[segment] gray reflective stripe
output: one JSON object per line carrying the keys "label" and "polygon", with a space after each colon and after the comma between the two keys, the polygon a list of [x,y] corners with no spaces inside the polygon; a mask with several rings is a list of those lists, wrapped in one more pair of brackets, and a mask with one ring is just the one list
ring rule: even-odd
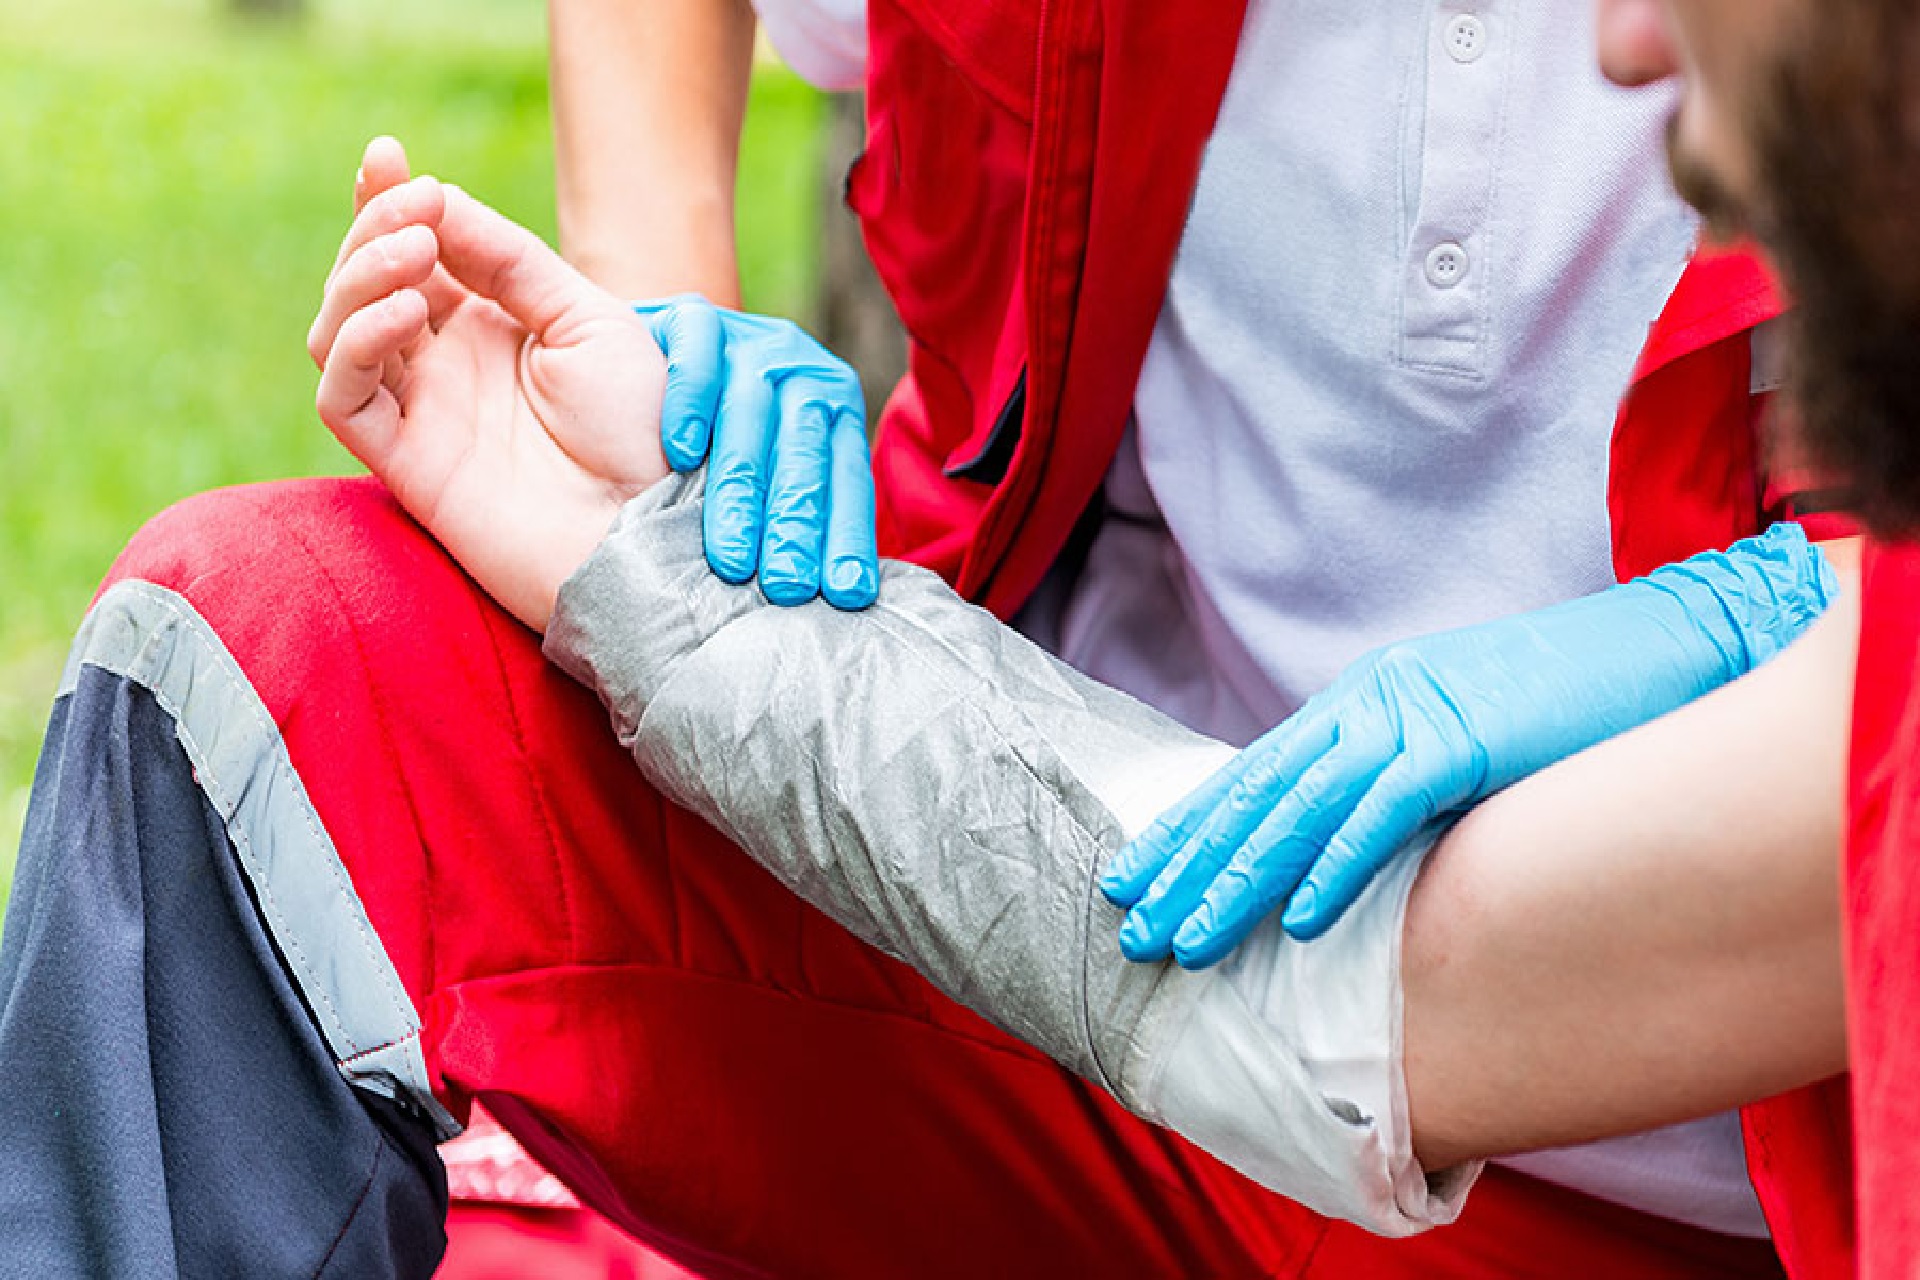
{"label": "gray reflective stripe", "polygon": [[461,1128],[432,1095],[420,1041],[421,1022],[290,759],[277,727],[239,665],[206,621],[179,594],[143,581],[120,581],[102,595],[79,630],[59,691],[72,692],[82,666],[96,667],[144,687],[176,723],[177,733],[208,799],[222,818],[269,931],[343,1075],[351,1084],[424,1109],[444,1141]]}

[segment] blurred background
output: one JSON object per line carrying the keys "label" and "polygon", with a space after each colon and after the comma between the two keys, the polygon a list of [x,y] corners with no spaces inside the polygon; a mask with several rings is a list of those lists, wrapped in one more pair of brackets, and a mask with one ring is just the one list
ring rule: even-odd
{"label": "blurred background", "polygon": [[[36,754],[69,638],[117,548],[149,517],[182,496],[211,487],[284,476],[349,473],[357,467],[317,422],[304,335],[350,212],[351,180],[364,141],[382,131],[403,139],[416,168],[448,177],[554,240],[552,153],[547,104],[544,8],[540,0],[42,0],[0,6],[0,905],[5,900]],[[740,262],[747,307],[797,318],[841,350],[873,330],[873,299],[851,219],[839,206],[840,176],[860,137],[858,102],[825,99],[765,53],[754,76],[739,188]],[[870,394],[892,377],[866,361]]]}

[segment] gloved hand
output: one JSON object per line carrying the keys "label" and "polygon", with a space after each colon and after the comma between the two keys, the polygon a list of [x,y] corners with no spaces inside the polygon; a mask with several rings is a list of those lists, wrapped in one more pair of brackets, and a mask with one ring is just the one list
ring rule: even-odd
{"label": "gloved hand", "polygon": [[707,562],[727,582],[745,583],[758,571],[761,590],[770,603],[797,606],[821,595],[837,608],[859,610],[875,602],[879,583],[873,483],[866,444],[864,398],[856,372],[789,321],[717,308],[695,294],[636,305],[669,363],[662,409],[662,443],[669,465],[683,473],[710,461],[704,531]]}
{"label": "gloved hand", "polygon": [[1671,711],[1759,665],[1796,639],[1839,591],[1832,569],[1796,525],[1781,524],[1722,553],[1707,553],[1594,595],[1539,611],[1388,646],[1359,660],[1299,712],[1254,744],[1120,852],[1101,879],[1101,891],[1117,906],[1131,908],[1120,933],[1121,949],[1134,961],[1174,958],[1192,969],[1216,963],[1284,901],[1283,927],[1296,939],[1319,937],[1354,902],[1380,868],[1428,824],[1584,748]]}

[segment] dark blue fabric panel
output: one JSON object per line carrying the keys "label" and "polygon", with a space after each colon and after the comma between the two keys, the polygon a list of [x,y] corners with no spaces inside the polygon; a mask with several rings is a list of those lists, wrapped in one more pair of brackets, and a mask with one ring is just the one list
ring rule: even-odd
{"label": "dark blue fabric panel", "polygon": [[38,1280],[182,1277],[430,1277],[444,1249],[445,1177],[423,1119],[345,1084],[261,927],[221,821],[200,792],[172,720],[144,688],[90,667],[56,707],[35,783],[0,955],[0,1277]]}

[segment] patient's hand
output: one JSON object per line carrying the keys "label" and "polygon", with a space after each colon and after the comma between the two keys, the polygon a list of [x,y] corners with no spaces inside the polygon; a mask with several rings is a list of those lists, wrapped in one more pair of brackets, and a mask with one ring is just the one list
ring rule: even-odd
{"label": "patient's hand", "polygon": [[659,440],[664,361],[646,323],[618,299],[588,281],[533,235],[461,191],[424,177],[405,182],[406,162],[396,143],[382,138],[369,146],[357,194],[364,202],[344,242],[309,337],[309,350],[322,370],[316,405],[323,421],[492,596],[530,627],[544,631],[559,586],[598,545],[623,503],[668,473]]}

